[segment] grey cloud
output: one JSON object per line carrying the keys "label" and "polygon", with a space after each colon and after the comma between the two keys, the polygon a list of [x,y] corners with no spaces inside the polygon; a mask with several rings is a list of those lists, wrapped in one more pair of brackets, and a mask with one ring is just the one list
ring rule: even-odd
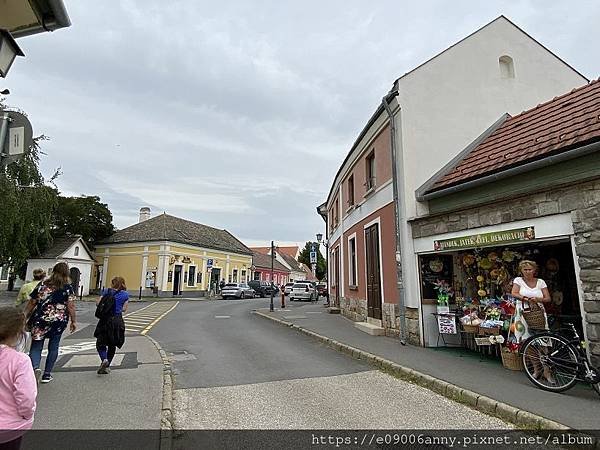
{"label": "grey cloud", "polygon": [[326,198],[330,183],[346,153],[394,79],[503,13],[586,75],[593,76],[598,72],[599,49],[591,43],[599,36],[595,22],[600,6],[595,1],[543,4],[532,1],[487,1],[397,3],[390,0],[368,4],[358,0],[296,3],[268,1],[197,2],[149,0],[93,3],[65,0],[74,26],[51,34],[25,38],[19,42],[28,56],[14,64],[6,84],[13,91],[8,101],[28,112],[36,130],[52,136],[41,164],[47,174],[60,165],[65,173],[57,182],[65,193],[98,195],[109,204],[119,228],[134,223],[140,206],[149,205],[156,214],[163,211],[229,230],[240,237],[255,240],[305,241],[324,226],[315,212],[315,207]]}

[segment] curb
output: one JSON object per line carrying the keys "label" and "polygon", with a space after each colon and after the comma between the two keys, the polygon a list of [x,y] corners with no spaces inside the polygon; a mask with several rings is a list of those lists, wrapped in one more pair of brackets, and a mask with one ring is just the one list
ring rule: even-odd
{"label": "curb", "polygon": [[403,380],[422,386],[454,401],[465,404],[476,410],[501,419],[524,429],[543,430],[571,430],[571,428],[560,423],[521,409],[512,406],[469,390],[396,363],[378,356],[353,347],[289,322],[258,311],[253,312],[257,315],[293,329],[318,340],[335,349],[356,359],[364,360],[381,370]]}
{"label": "curb", "polygon": [[171,441],[173,429],[173,379],[171,367],[171,363],[166,353],[159,343],[151,337],[147,335],[144,336],[151,341],[158,351],[161,357],[163,365],[163,381],[162,398],[160,440],[159,448],[162,450],[170,450],[172,446]]}

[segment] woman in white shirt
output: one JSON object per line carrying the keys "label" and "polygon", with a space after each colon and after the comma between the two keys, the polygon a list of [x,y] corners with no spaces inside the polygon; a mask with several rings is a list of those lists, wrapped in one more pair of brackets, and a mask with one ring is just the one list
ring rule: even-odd
{"label": "woman in white shirt", "polygon": [[[523,309],[534,303],[538,304],[542,309],[545,316],[545,309],[543,304],[552,301],[546,284],[544,280],[536,278],[538,267],[534,261],[524,260],[520,262],[519,267],[522,277],[516,277],[513,281],[512,296],[517,299],[514,319],[515,323],[515,335],[517,342],[521,342],[528,338],[530,335],[527,323],[523,317]],[[538,379],[542,374],[542,368],[540,364],[535,364],[533,376]],[[552,381],[552,376],[548,371],[546,367],[543,367],[543,376],[550,382]],[[545,327],[547,330],[547,317]]]}

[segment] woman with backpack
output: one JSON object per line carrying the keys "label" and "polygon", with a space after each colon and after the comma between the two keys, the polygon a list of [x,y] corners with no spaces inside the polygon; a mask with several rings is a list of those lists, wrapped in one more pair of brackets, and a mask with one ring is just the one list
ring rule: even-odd
{"label": "woman with backpack", "polygon": [[126,288],[124,277],[114,277],[111,282],[111,288],[107,289],[97,301],[96,316],[99,320],[94,335],[97,339],[96,346],[101,362],[97,374],[106,374],[110,373],[110,365],[116,352],[116,347],[121,348],[125,340],[125,326],[122,314],[127,311],[127,306],[129,298]]}
{"label": "woman with backpack", "polygon": [[68,264],[61,262],[55,265],[49,278],[37,286],[30,294],[30,300],[25,310],[25,315],[29,317],[27,324],[31,331],[32,342],[29,355],[38,381],[41,374],[40,363],[44,341],[48,338],[48,353],[43,374],[41,378],[41,383],[49,383],[53,379],[51,372],[58,356],[59,346],[62,334],[70,320],[70,330],[72,334],[76,329],[75,293],[70,283]]}

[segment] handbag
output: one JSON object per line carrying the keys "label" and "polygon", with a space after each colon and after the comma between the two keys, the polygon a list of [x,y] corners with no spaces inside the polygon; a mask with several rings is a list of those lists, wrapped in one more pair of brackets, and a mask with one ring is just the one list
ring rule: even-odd
{"label": "handbag", "polygon": [[523,317],[527,324],[530,329],[538,329],[542,330],[546,328],[546,318],[544,309],[536,302],[523,302]]}

